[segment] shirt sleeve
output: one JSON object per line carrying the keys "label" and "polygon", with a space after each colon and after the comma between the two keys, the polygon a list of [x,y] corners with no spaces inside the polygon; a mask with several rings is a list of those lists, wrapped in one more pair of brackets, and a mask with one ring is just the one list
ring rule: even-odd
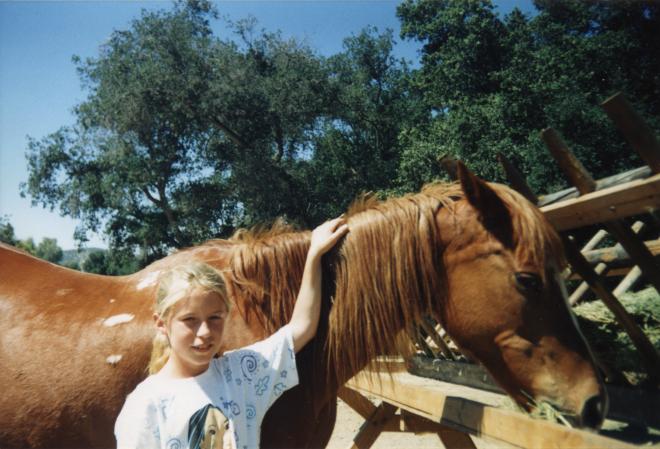
{"label": "shirt sleeve", "polygon": [[131,392],[128,397],[115,423],[114,431],[118,449],[160,449],[160,437],[155,406],[147,399]]}
{"label": "shirt sleeve", "polygon": [[227,361],[235,379],[242,379],[236,384],[240,384],[245,394],[246,403],[255,405],[255,414],[263,416],[278,397],[287,390],[298,384],[298,379],[292,333],[290,326],[286,325],[268,338],[241,349],[226,353]]}

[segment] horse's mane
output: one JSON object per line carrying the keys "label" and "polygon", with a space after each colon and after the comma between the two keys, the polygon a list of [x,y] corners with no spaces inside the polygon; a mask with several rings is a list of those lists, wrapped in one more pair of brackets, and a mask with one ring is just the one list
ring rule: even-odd
{"label": "horse's mane", "polygon": [[[377,357],[391,351],[399,331],[413,328],[425,314],[433,314],[439,310],[445,291],[441,249],[436,227],[436,214],[442,206],[452,212],[455,202],[465,197],[459,184],[435,183],[427,186],[419,193],[380,201],[368,195],[356,200],[346,214],[350,231],[339,246],[325,257],[325,271],[335,279],[326,345],[329,365],[337,380],[344,381]],[[270,229],[241,230],[230,239],[234,246],[232,251],[229,289],[231,294],[243,297],[262,312],[270,332],[286,323],[290,318],[302,275],[309,243],[309,232],[298,232],[280,222]],[[509,210],[512,217],[516,258],[544,266],[546,257],[563,260],[561,243],[557,235],[541,213],[516,192],[505,186],[490,183]]]}
{"label": "horse's mane", "polygon": [[239,229],[229,240],[233,245],[230,264],[228,290],[230,295],[247,299],[246,304],[250,307],[256,307],[264,320],[267,330],[271,333],[289,321],[299,289],[309,244],[310,233],[297,231],[291,226],[277,220],[271,228],[258,227],[251,230]]}

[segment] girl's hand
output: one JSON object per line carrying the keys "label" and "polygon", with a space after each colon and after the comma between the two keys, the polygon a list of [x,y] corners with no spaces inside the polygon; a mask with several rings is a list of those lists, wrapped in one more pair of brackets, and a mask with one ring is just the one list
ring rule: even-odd
{"label": "girl's hand", "polygon": [[320,257],[333,247],[341,237],[343,237],[348,231],[348,226],[342,215],[340,217],[327,221],[313,230],[311,238],[311,242],[308,257]]}

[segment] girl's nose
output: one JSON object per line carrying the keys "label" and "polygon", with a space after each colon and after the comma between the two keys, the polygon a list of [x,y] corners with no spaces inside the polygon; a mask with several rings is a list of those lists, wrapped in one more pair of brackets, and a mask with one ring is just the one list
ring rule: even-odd
{"label": "girl's nose", "polygon": [[209,336],[210,334],[210,329],[209,325],[207,321],[202,321],[202,322],[199,327],[197,332],[197,336],[204,337]]}

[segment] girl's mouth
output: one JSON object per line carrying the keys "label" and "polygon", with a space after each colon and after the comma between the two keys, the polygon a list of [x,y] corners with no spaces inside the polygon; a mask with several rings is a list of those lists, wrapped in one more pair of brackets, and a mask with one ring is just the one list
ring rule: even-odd
{"label": "girl's mouth", "polygon": [[199,352],[206,352],[208,351],[212,348],[212,344],[206,344],[204,345],[193,345],[192,348],[194,351]]}

